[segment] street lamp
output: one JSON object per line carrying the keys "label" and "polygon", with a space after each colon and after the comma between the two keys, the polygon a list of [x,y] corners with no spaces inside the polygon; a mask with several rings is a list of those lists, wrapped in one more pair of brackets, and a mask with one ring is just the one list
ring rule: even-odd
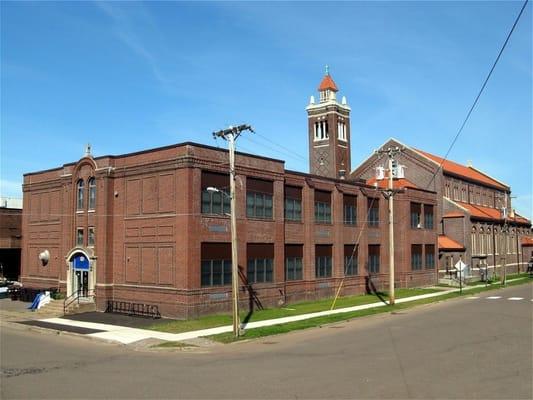
{"label": "street lamp", "polygon": [[235,201],[235,197],[234,182],[231,183],[232,194],[228,195],[226,192],[215,187],[207,187],[206,190],[210,193],[220,193],[224,196],[230,199],[231,207],[231,211],[230,215],[231,219],[231,233],[232,255],[232,306],[233,332],[236,338],[240,336],[240,324],[238,298],[238,262],[237,243]]}

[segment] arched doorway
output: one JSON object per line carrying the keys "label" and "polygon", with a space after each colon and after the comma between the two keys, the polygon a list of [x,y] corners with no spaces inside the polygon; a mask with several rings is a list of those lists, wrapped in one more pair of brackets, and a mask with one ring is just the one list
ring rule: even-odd
{"label": "arched doorway", "polygon": [[94,270],[95,258],[90,254],[88,254],[86,250],[81,248],[73,248],[66,257],[68,267],[67,282],[67,295],[70,296],[76,294],[80,297],[94,297],[95,278]]}

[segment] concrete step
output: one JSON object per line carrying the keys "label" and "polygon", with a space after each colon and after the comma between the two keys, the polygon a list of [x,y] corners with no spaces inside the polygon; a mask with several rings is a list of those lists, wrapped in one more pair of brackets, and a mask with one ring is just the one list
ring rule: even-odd
{"label": "concrete step", "polygon": [[68,307],[67,314],[75,314],[89,312],[96,311],[96,304],[92,302],[86,302],[88,303],[83,303],[78,304],[76,303]]}
{"label": "concrete step", "polygon": [[51,300],[48,304],[44,305],[39,309],[34,312],[38,313],[39,315],[48,316],[62,316],[64,313],[64,308],[63,310],[64,305],[63,300]]}

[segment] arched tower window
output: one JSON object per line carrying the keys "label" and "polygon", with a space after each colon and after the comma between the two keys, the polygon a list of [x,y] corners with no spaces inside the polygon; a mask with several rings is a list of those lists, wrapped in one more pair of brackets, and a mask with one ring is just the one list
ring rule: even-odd
{"label": "arched tower window", "polygon": [[91,177],[88,181],[89,194],[88,201],[88,208],[89,210],[93,210],[95,209],[96,201],[96,182],[94,177]]}
{"label": "arched tower window", "polygon": [[84,182],[81,178],[77,183],[77,210],[83,210],[84,206]]}

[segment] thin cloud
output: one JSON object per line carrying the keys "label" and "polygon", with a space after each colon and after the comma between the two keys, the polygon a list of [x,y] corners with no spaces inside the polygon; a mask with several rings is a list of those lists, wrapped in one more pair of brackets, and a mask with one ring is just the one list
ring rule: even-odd
{"label": "thin cloud", "polygon": [[[126,45],[131,50],[148,64],[156,80],[161,83],[168,84],[172,82],[162,71],[159,65],[157,58],[152,51],[151,52],[136,33],[133,27],[136,23],[124,10],[119,7],[114,6],[106,2],[98,1],[93,3],[105,14],[113,20],[114,24],[113,30],[120,41]],[[141,19],[149,25],[152,30],[154,26],[152,19],[144,8],[136,5],[136,11],[140,11]]]}

